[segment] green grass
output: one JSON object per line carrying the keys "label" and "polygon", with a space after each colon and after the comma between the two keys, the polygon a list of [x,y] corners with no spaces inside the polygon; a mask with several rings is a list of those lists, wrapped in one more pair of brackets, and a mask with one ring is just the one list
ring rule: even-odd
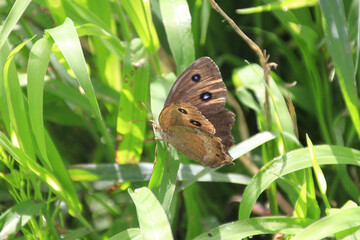
{"label": "green grass", "polygon": [[[358,32],[359,2],[354,0],[218,1],[220,6],[248,36],[270,55],[270,61],[279,64],[266,83],[256,54],[206,1],[194,0],[48,1],[0,0],[0,105],[0,239],[239,239],[244,238],[269,239],[275,234],[283,233],[286,239],[360,239],[358,221],[360,214],[359,174],[360,158],[359,71],[358,64],[360,36]],[[168,92],[177,76],[196,59],[208,55],[218,64],[229,93],[228,106],[237,116],[232,132],[236,142],[230,150],[236,165],[212,169],[204,167],[177,153],[175,149],[155,140],[150,120],[157,121]]]}

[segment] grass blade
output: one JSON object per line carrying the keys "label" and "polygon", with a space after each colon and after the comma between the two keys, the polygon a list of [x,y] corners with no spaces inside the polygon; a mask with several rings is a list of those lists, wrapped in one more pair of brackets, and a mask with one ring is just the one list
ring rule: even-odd
{"label": "grass blade", "polygon": [[[252,181],[245,190],[239,211],[239,219],[245,219],[249,217],[253,206],[261,193],[274,181],[282,176],[305,168],[312,167],[312,162],[307,147],[289,152],[273,160],[263,167],[254,177]],[[360,166],[360,151],[354,149],[343,147],[327,145],[321,145],[313,147],[316,154],[319,165],[332,164],[348,164]]]}
{"label": "grass blade", "polygon": [[312,222],[310,219],[303,218],[281,217],[261,217],[257,218],[246,219],[235,222],[228,223],[220,226],[209,231],[195,238],[195,240],[222,239],[242,239],[247,237],[251,237],[255,235],[268,234],[280,233],[289,234],[293,234],[299,232]]}
{"label": "grass blade", "polygon": [[104,143],[107,149],[105,152],[108,155],[109,161],[113,161],[115,152],[111,141],[107,131],[104,123],[102,119],[99,107],[94,91],[89,74],[88,74],[84,57],[79,40],[74,24],[68,17],[63,24],[55,28],[49,29],[46,31],[54,40],[57,45],[61,51],[67,62],[77,78],[78,81],[89,101],[91,107],[96,116],[98,126],[101,133],[104,138]]}
{"label": "grass blade", "polygon": [[4,23],[0,32],[0,47],[1,49],[8,39],[8,37],[13,28],[23,14],[29,4],[30,4],[31,0],[17,0],[13,5]]}
{"label": "grass blade", "polygon": [[147,188],[143,187],[135,190],[134,193],[130,188],[128,192],[130,195],[136,206],[138,219],[143,239],[156,240],[166,239],[170,240],[173,239],[171,228],[166,215],[160,204],[156,198],[151,191]]}
{"label": "grass blade", "polygon": [[39,203],[32,200],[28,200],[20,203],[10,208],[3,213],[0,217],[0,239],[8,239],[9,236],[14,235],[20,230],[20,228],[27,224],[27,222],[45,206],[44,202]]}
{"label": "grass blade", "polygon": [[189,9],[186,0],[160,0],[159,2],[164,25],[169,44],[177,66],[177,71],[178,75],[186,69],[195,59],[195,55],[194,42],[192,33],[191,28],[191,17]]}
{"label": "grass blade", "polygon": [[325,217],[313,223],[292,238],[292,240],[311,239],[323,239],[341,231],[349,229],[353,227],[358,227],[359,225],[358,221],[360,216],[360,207],[355,207],[351,208],[343,209],[338,212],[331,215]]}
{"label": "grass blade", "polygon": [[340,86],[343,97],[355,128],[359,139],[360,139],[360,118],[358,104],[358,97],[355,90],[355,72],[350,43],[348,29],[346,21],[346,15],[344,10],[343,1],[339,0],[328,1],[326,0],[319,0],[323,15],[323,23],[330,54],[334,63]]}

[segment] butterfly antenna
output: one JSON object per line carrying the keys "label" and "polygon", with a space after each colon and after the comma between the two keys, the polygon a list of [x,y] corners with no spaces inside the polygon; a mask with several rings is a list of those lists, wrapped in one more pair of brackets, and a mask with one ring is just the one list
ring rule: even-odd
{"label": "butterfly antenna", "polygon": [[149,109],[144,102],[141,102],[141,103],[145,108],[147,111],[151,116],[153,119],[153,114],[152,113]]}
{"label": "butterfly antenna", "polygon": [[[140,103],[146,108],[144,109],[146,109],[148,114],[150,114],[153,119],[153,115],[151,111],[149,111],[149,110],[145,103],[143,102]],[[136,120],[132,120],[129,122],[142,121],[147,121],[152,123],[155,124],[154,120],[138,120],[134,119]]]}
{"label": "butterfly antenna", "polygon": [[152,120],[138,120],[134,119],[136,120],[132,120],[128,122],[142,121],[147,121],[152,123],[156,123]]}

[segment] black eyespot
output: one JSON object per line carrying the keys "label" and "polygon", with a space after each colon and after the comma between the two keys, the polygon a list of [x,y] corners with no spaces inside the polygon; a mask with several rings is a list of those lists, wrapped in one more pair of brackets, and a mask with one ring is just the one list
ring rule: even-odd
{"label": "black eyespot", "polygon": [[191,81],[198,82],[199,82],[201,78],[200,74],[194,74],[191,79],[193,80]]}
{"label": "black eyespot", "polygon": [[200,95],[200,99],[203,101],[207,101],[211,99],[212,98],[212,94],[209,92],[205,92]]}
{"label": "black eyespot", "polygon": [[187,114],[187,111],[186,110],[182,108],[178,108],[178,111],[182,113]]}
{"label": "black eyespot", "polygon": [[202,124],[199,122],[194,120],[190,120],[190,124],[191,123],[196,126],[199,126],[199,128]]}
{"label": "black eyespot", "polygon": [[218,154],[215,155],[218,157],[220,157],[220,155]]}
{"label": "black eyespot", "polygon": [[214,236],[211,234],[213,233],[211,233],[206,234],[210,237]]}

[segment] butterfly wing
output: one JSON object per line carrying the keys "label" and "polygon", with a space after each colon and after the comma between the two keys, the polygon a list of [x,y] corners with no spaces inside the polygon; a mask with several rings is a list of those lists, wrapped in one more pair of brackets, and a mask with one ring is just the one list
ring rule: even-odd
{"label": "butterfly wing", "polygon": [[231,156],[227,152],[224,145],[221,142],[221,138],[215,137],[209,133],[193,127],[175,125],[177,126],[170,126],[167,132],[162,132],[168,136],[163,136],[164,138],[168,138],[170,143],[181,153],[205,166],[214,168],[222,165],[229,164],[233,164]]}
{"label": "butterfly wing", "polygon": [[188,103],[196,107],[206,119],[208,119],[214,127],[216,131],[215,136],[220,138],[225,146],[229,147],[232,145],[233,139],[230,132],[234,122],[235,115],[231,112],[224,108],[226,99],[226,87],[223,81],[219,70],[216,64],[208,57],[202,57],[189,66],[178,78],[171,89],[165,103],[165,108],[173,103],[183,102]]}
{"label": "butterfly wing", "polygon": [[196,128],[213,135],[215,134],[215,129],[213,125],[205,118],[197,108],[190,104],[183,102],[179,103],[172,103],[163,109],[159,116],[159,123],[162,130],[166,132],[169,131],[169,127],[174,126],[186,126]]}
{"label": "butterfly wing", "polygon": [[183,102],[181,103],[171,103],[163,109],[159,117],[160,131],[163,140],[171,144],[181,153],[194,160],[199,162],[205,166],[211,167],[215,167],[226,164],[232,163],[231,158],[221,140],[219,137],[214,136],[215,132],[215,128],[200,112],[196,107],[188,103]]}

